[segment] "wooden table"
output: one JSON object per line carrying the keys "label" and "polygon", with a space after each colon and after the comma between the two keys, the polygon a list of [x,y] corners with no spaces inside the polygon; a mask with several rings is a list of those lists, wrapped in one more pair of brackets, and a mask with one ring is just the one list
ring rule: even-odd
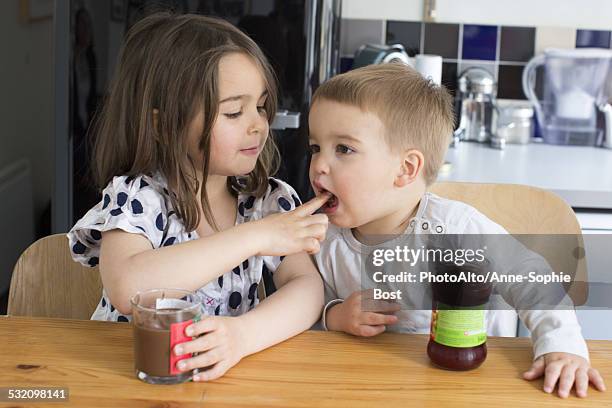
{"label": "wooden table", "polygon": [[[479,369],[469,372],[451,372],[432,367],[426,354],[427,335],[384,334],[370,339],[358,338],[338,333],[309,331],[272,348],[244,359],[220,379],[210,383],[187,383],[173,386],[147,385],[134,377],[131,326],[123,323],[14,317],[0,317],[0,387],[69,387],[69,405],[81,407],[167,407],[225,406],[272,407],[279,406],[312,407],[371,406],[434,407],[518,407],[547,406],[612,407],[612,391],[601,393],[590,387],[588,399],[579,399],[573,394],[566,400],[541,392],[542,380],[530,382],[521,379],[521,373],[529,367],[532,355],[529,340],[521,338],[489,338],[489,358]],[[608,381],[608,387],[612,387],[612,341],[589,341],[592,362]],[[11,403],[12,406],[59,406],[50,403],[26,404]]]}

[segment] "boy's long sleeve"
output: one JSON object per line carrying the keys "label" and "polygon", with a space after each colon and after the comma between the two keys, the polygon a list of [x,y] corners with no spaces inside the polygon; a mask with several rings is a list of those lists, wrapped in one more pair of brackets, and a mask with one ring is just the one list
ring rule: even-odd
{"label": "boy's long sleeve", "polygon": [[531,332],[531,336],[534,353],[534,359],[551,352],[561,352],[575,354],[589,360],[589,354],[587,345],[581,333],[581,328],[579,324],[574,310],[520,310],[519,315],[520,319]]}

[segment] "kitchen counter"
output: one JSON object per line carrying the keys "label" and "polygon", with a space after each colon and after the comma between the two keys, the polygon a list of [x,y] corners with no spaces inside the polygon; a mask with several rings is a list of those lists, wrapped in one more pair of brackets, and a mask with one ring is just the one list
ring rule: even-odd
{"label": "kitchen counter", "polygon": [[537,143],[522,145],[507,145],[505,150],[492,149],[487,145],[471,142],[461,142],[457,147],[448,149],[447,160],[450,164],[443,167],[438,177],[439,181],[524,184],[550,190],[562,197],[571,207],[578,208],[612,209],[612,150],[603,148],[572,146],[560,146]]}

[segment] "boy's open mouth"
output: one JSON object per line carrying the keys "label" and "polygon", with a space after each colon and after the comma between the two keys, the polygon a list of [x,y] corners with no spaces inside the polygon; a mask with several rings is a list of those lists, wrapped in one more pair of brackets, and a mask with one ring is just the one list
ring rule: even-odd
{"label": "boy's open mouth", "polygon": [[328,200],[321,208],[321,209],[324,213],[329,214],[335,212],[339,204],[339,201],[337,197],[332,193],[325,189],[321,188],[319,191],[319,194],[329,193],[331,196]]}

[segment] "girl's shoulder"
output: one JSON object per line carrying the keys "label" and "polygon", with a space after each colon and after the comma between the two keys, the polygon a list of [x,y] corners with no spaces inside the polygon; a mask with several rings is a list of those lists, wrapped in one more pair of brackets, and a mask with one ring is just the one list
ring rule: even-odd
{"label": "girl's shoulder", "polygon": [[93,266],[97,265],[98,261],[102,232],[117,229],[141,235],[148,239],[154,248],[163,245],[168,236],[169,228],[173,227],[171,232],[180,227],[174,221],[176,217],[172,209],[166,182],[159,174],[154,175],[122,176],[114,177],[103,190],[100,202],[88,211],[73,227],[67,235],[73,258],[85,265]]}
{"label": "girl's shoulder", "polygon": [[117,176],[112,179],[103,190],[103,199],[109,200],[105,195],[126,195],[129,197],[142,196],[148,198],[156,198],[163,199],[169,197],[170,193],[167,188],[167,183],[164,177],[158,173],[151,175],[146,174],[134,176]]}
{"label": "girl's shoulder", "polygon": [[133,217],[140,218],[156,216],[161,213],[168,213],[171,209],[170,194],[165,179],[159,174],[152,175],[124,176],[118,176],[113,178],[102,192],[102,199],[98,206],[91,210],[105,215],[107,211],[111,216],[116,216],[123,215],[127,217]]}

